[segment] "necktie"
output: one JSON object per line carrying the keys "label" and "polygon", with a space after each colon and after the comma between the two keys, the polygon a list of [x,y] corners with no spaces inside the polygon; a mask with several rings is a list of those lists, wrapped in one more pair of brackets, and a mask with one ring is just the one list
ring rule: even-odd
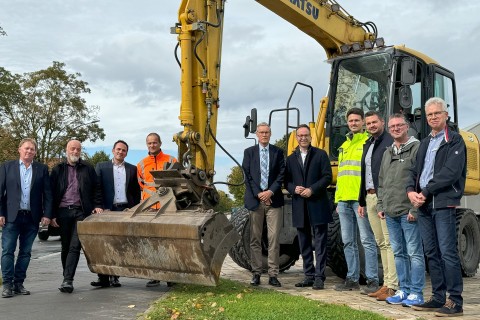
{"label": "necktie", "polygon": [[268,186],[268,160],[267,156],[268,156],[266,148],[263,148],[261,154],[261,185],[260,185],[262,190],[266,190]]}

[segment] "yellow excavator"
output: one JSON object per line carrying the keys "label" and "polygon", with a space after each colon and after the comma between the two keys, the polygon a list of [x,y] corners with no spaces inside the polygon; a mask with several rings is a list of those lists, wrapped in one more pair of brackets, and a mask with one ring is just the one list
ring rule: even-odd
{"label": "yellow excavator", "polygon": [[[233,215],[231,223],[224,215],[213,210],[219,199],[213,182],[217,118],[218,114],[221,55],[225,0],[181,0],[178,12],[178,21],[171,31],[179,38],[175,56],[181,72],[181,87],[182,93],[179,120],[184,129],[172,137],[178,146],[178,163],[159,171],[152,172],[157,188],[156,194],[122,214],[105,213],[91,216],[78,224],[78,233],[91,271],[96,273],[186,283],[213,285],[218,283],[221,267],[227,252],[241,266],[249,269],[248,215]],[[344,140],[348,129],[345,118],[348,108],[355,106],[368,110],[377,110],[386,117],[395,112],[403,112],[411,122],[412,134],[420,138],[428,135],[428,127],[422,106],[429,97],[438,96],[446,100],[450,109],[450,126],[458,131],[457,101],[453,74],[425,55],[404,46],[386,46],[382,38],[378,37],[375,24],[371,22],[362,23],[349,14],[335,0],[256,0],[262,5],[315,39],[324,49],[331,65],[329,95],[321,100],[318,116],[314,119],[314,105],[307,112],[313,116],[309,122],[313,135],[313,144],[328,151],[335,176],[337,163],[338,148]],[[458,239],[464,275],[474,275],[480,259],[480,233],[479,223],[473,210],[460,207],[457,211]],[[286,270],[299,257],[295,231],[291,226],[291,208],[287,202],[284,208],[284,226],[281,235],[281,269]],[[468,170],[466,194],[480,193],[479,146],[477,136],[467,132],[461,132],[467,144]],[[300,109],[290,107],[288,103],[286,108],[272,111],[286,113],[286,134],[290,134],[298,124]],[[330,250],[329,263],[341,276],[345,265],[341,250]],[[252,111],[245,124],[246,134],[256,132],[256,113]],[[330,240],[340,238],[338,221],[332,224]],[[290,135],[289,152],[295,147],[295,140]],[[341,248],[341,244],[337,239],[335,247]],[[158,203],[161,209],[154,209]]]}

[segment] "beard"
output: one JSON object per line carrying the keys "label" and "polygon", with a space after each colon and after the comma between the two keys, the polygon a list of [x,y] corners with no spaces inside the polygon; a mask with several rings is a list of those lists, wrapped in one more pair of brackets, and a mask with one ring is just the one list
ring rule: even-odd
{"label": "beard", "polygon": [[78,162],[80,157],[78,156],[72,155],[70,154],[67,156],[69,161],[72,163],[76,163]]}

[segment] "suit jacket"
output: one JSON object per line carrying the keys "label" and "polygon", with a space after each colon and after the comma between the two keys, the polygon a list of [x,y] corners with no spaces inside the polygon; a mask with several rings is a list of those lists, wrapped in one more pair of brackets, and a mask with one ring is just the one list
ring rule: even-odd
{"label": "suit jacket", "polygon": [[[1,210],[0,215],[5,217],[7,222],[14,222],[20,209],[20,202],[22,193],[21,188],[19,159],[3,163],[0,168],[0,206]],[[43,216],[48,218],[52,218],[52,193],[49,175],[47,166],[33,160],[32,165],[32,175],[30,195],[30,209],[32,213],[33,220],[37,225]]]}
{"label": "suit jacket", "polygon": [[[292,196],[292,221],[294,227],[301,228],[305,227],[305,212],[307,213],[311,226],[333,222],[332,211],[327,189],[332,180],[332,172],[329,159],[327,153],[323,150],[313,147],[309,147],[307,155],[303,165],[299,147],[287,158],[285,177],[285,184],[286,188]],[[296,186],[310,187],[312,191],[312,195],[308,198],[304,198],[294,192]]]}
{"label": "suit jacket", "polygon": [[[115,193],[113,171],[113,165],[112,161],[105,161],[97,164],[95,169],[100,182],[103,201],[104,209],[112,209]],[[126,179],[125,190],[129,209],[140,202],[140,189],[137,178],[137,167],[129,163],[125,162],[125,167]]]}
{"label": "suit jacket", "polygon": [[[261,175],[260,162],[260,150],[258,145],[256,145],[245,149],[242,167],[245,173],[245,184],[246,188],[244,198],[245,207],[249,210],[255,210],[259,207],[260,202],[257,196],[262,190],[260,186]],[[269,170],[268,185],[267,189],[273,192],[273,196],[271,198],[272,203],[271,206],[275,208],[281,207],[284,203],[283,194],[281,190],[284,176],[285,166],[285,161],[283,151],[279,148],[269,143]]]}

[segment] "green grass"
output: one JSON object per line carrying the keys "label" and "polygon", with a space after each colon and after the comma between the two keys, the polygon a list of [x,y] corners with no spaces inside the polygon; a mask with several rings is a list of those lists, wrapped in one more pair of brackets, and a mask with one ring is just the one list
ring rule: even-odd
{"label": "green grass", "polygon": [[231,280],[222,279],[217,287],[209,287],[178,284],[172,288],[168,296],[155,302],[148,314],[144,315],[145,319],[153,320],[164,319],[252,319],[260,319],[264,320],[273,319],[332,320],[337,319],[386,320],[383,316],[367,311],[358,311],[343,305],[328,304],[263,288],[254,288]]}

